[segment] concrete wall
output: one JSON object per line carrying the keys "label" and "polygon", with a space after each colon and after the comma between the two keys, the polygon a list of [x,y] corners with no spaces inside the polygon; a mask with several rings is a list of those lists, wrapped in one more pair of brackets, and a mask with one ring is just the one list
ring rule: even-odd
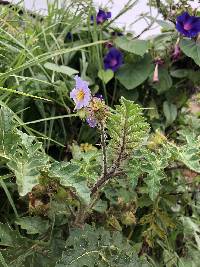
{"label": "concrete wall", "polygon": [[[136,6],[130,11],[119,18],[116,22],[117,26],[124,27],[128,30],[137,33],[135,34],[139,34],[147,27],[147,23],[143,20],[140,21],[135,24],[132,24],[139,16],[142,13],[147,13],[149,12],[149,8],[147,5],[148,0],[139,0]],[[11,0],[11,2],[15,3],[22,2],[27,9],[31,10],[38,11],[44,15],[47,11],[47,2],[51,3],[55,0],[23,0],[25,1],[17,0]],[[109,6],[111,11],[112,11],[112,17],[114,17],[123,7],[128,1],[129,0],[93,0],[95,5],[98,9],[99,6],[104,7],[109,2],[110,2]],[[161,29],[157,26],[152,29],[152,30],[147,32],[142,35],[142,39],[150,35],[159,33]],[[193,7],[196,8],[200,7],[199,1],[197,0],[192,0],[194,1],[190,1]],[[154,9],[152,9],[152,14],[155,18],[158,12]],[[61,4],[66,1],[68,2],[70,0],[59,0]]]}

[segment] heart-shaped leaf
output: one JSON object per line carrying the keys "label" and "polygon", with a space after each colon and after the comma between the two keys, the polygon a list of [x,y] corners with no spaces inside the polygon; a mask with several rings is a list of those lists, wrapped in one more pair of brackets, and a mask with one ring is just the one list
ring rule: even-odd
{"label": "heart-shaped leaf", "polygon": [[124,64],[117,73],[116,76],[117,78],[120,82],[126,89],[131,90],[135,88],[144,82],[148,77],[152,71],[153,70],[153,66],[151,63],[151,59],[149,56],[145,56],[144,58],[137,62],[133,63]]}
{"label": "heart-shaped leaf", "polygon": [[146,52],[148,48],[148,41],[142,40],[136,39],[138,40],[133,40],[126,38],[128,37],[122,36],[124,37],[120,37],[116,38],[115,42],[118,47],[129,52],[133,53],[137,55],[143,56]]}
{"label": "heart-shaped leaf", "polygon": [[114,76],[114,74],[112,70],[111,69],[105,70],[101,69],[100,71],[99,69],[98,76],[106,85]]}
{"label": "heart-shaped leaf", "polygon": [[192,40],[190,39],[186,39],[186,38],[180,41],[180,47],[184,54],[188,56],[189,57],[190,57],[194,60],[196,64],[200,66],[200,43],[197,41]]}

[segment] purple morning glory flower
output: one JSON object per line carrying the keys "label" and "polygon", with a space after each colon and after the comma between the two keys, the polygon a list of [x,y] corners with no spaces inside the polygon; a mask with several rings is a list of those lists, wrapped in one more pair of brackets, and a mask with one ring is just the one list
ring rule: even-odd
{"label": "purple morning glory flower", "polygon": [[192,16],[191,16],[186,12],[184,12],[184,13],[177,17],[176,28],[181,34],[187,37],[191,38],[197,36],[200,31],[200,17]]}
{"label": "purple morning glory flower", "polygon": [[88,117],[86,120],[87,122],[91,128],[95,128],[97,124],[97,123],[96,119],[92,117]]}
{"label": "purple morning glory flower", "polygon": [[74,101],[76,105],[75,109],[80,109],[84,107],[87,107],[91,99],[91,92],[88,86],[88,84],[87,82],[82,80],[79,76],[75,76],[75,80],[76,82],[75,88],[71,91],[70,96]]}
{"label": "purple morning glory flower", "polygon": [[[107,12],[101,9],[99,9],[99,10],[96,17],[96,22],[97,24],[101,24],[103,23],[110,18],[111,18],[111,12]],[[94,18],[95,17],[91,16],[91,20],[94,21]]]}
{"label": "purple morning glory flower", "polygon": [[113,47],[109,50],[109,51],[104,58],[104,66],[105,70],[110,69],[114,71],[116,71],[123,63],[123,54],[117,49]]}

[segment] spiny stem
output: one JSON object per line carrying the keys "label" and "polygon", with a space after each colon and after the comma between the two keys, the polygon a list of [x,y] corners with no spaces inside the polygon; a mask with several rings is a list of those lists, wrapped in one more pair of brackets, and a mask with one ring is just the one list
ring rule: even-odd
{"label": "spiny stem", "polygon": [[102,175],[92,188],[91,191],[91,197],[95,195],[97,192],[98,191],[106,184],[109,179],[110,181],[110,179],[124,174],[124,172],[120,171],[116,172],[112,169],[110,172],[105,175]]}
{"label": "spiny stem", "polygon": [[101,144],[102,148],[103,164],[103,175],[106,175],[107,173],[107,162],[106,147],[106,136],[105,129],[103,123],[100,124],[101,130]]}
{"label": "spiny stem", "polygon": [[[127,128],[126,124],[127,122],[125,121],[123,133],[122,140],[119,150],[118,157],[109,169],[108,171],[107,168],[107,164],[106,167],[104,166],[104,171],[102,175],[97,181],[91,190],[91,196],[93,196],[98,191],[106,184],[108,180],[117,176],[124,174],[125,173],[119,170],[120,168],[121,162],[123,161],[124,153],[126,141],[126,128]],[[104,155],[104,153],[106,148],[105,139],[103,144],[103,141],[102,144],[102,149]],[[105,161],[103,159],[103,165],[104,163],[105,165]],[[127,114],[126,115],[127,117]],[[104,129],[103,130],[104,132]]]}

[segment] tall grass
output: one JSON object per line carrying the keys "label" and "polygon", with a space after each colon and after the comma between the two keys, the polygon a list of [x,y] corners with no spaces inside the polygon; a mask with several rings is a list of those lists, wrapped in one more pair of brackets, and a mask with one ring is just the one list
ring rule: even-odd
{"label": "tall grass", "polygon": [[[73,79],[71,71],[66,67],[69,66],[78,72],[84,79],[88,80],[91,86],[94,85],[98,70],[102,68],[104,43],[108,37],[106,30],[110,24],[109,22],[102,27],[97,26],[96,23],[91,24],[91,14],[95,15],[95,9],[90,0],[86,1],[65,1],[60,8],[57,0],[48,5],[48,12],[46,16],[41,16],[37,14],[31,15],[29,11],[23,10],[23,14],[18,10],[22,10],[20,6],[11,9],[6,6],[1,7],[0,30],[0,55],[1,61],[0,72],[0,100],[10,107],[20,118],[24,122],[39,121],[39,123],[30,124],[31,129],[38,137],[42,136],[46,138],[44,145],[47,151],[56,143],[64,146],[78,136],[83,140],[88,138],[81,135],[82,129],[78,130],[79,121],[73,120],[70,116],[66,118],[66,115],[71,113],[72,109],[71,101],[69,97],[69,92],[73,86]],[[116,17],[111,20],[113,21],[133,7],[137,1],[129,0],[124,8]],[[99,89],[93,86],[93,92],[101,89],[107,102],[109,95],[105,84],[102,82]],[[65,66],[64,71],[60,71],[56,66]],[[72,40],[66,38],[69,31],[72,35]],[[47,63],[53,63],[55,68],[49,68]]]}

